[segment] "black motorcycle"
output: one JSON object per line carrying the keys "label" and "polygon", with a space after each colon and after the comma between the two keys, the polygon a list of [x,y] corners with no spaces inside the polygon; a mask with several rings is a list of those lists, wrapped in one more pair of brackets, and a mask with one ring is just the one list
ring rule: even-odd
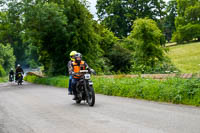
{"label": "black motorcycle", "polygon": [[9,77],[9,81],[12,82],[14,81],[14,75],[11,75],[10,73]]}
{"label": "black motorcycle", "polygon": [[80,70],[80,72],[78,73],[72,74],[75,76],[79,75],[80,78],[76,85],[76,89],[77,95],[76,103],[81,103],[82,100],[87,102],[89,106],[94,106],[95,102],[95,93],[93,87],[93,83],[90,78],[91,78],[91,72],[90,72],[87,70]]}
{"label": "black motorcycle", "polygon": [[22,72],[18,72],[17,74],[17,78],[16,81],[18,85],[22,85],[23,79],[23,73]]}

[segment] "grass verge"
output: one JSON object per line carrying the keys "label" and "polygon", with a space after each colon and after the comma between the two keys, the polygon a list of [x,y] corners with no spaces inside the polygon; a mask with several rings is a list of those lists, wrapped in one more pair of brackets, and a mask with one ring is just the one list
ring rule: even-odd
{"label": "grass verge", "polygon": [[8,82],[8,77],[0,77],[0,83],[7,82]]}
{"label": "grass verge", "polygon": [[[92,79],[94,83],[95,92],[101,94],[116,96],[126,97],[133,98],[150,100],[154,101],[167,102],[178,104],[182,104],[200,106],[200,79],[194,79],[196,78],[191,79],[173,78],[168,78],[170,79],[160,81],[160,80],[149,79],[139,78],[129,78],[123,77],[115,78],[93,77]],[[27,76],[26,75],[25,80],[29,82],[41,84],[50,85],[67,88],[68,84],[68,78],[64,76],[53,77],[45,78],[41,78],[34,76]]]}
{"label": "grass verge", "polygon": [[65,76],[50,77],[46,77],[42,78],[34,75],[27,75],[24,79],[24,80],[32,83],[41,84],[55,86],[59,87],[68,88],[68,82],[69,78]]}

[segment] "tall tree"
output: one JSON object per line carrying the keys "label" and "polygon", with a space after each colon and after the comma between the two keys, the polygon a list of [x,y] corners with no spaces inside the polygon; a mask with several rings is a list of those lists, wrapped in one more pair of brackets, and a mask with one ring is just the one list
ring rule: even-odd
{"label": "tall tree", "polygon": [[170,0],[167,4],[167,8],[166,10],[167,14],[164,19],[164,31],[166,38],[166,40],[169,42],[170,41],[172,37],[172,33],[176,31],[175,23],[175,19],[177,15],[177,4],[176,0]]}
{"label": "tall tree", "polygon": [[63,70],[63,67],[60,67],[60,65],[64,65],[65,59],[66,45],[65,47],[67,37],[66,34],[67,30],[66,32],[67,19],[63,14],[63,10],[59,8],[56,4],[52,3],[49,4],[47,3],[43,4],[38,4],[34,6],[28,11],[27,11],[25,15],[26,35],[26,39],[31,41],[33,45],[37,46],[39,48],[40,60],[43,65],[44,65],[46,70],[52,71],[52,73],[56,73]]}
{"label": "tall tree", "polygon": [[0,43],[0,66],[2,66],[7,73],[10,69],[11,68],[13,68],[15,63],[15,57],[13,53],[13,49],[10,44],[3,45],[5,44]]}
{"label": "tall tree", "polygon": [[189,0],[191,1],[185,0],[177,0],[178,16],[179,17],[176,17],[175,23],[177,31],[173,34],[173,40],[179,43],[183,43],[185,41],[189,41],[195,39],[193,38],[198,38],[199,41],[200,39],[200,1],[198,0]]}
{"label": "tall tree", "polygon": [[8,8],[0,13],[0,38],[1,38],[0,42],[4,44],[9,43],[14,49],[14,54],[16,57],[16,61],[17,65],[19,63],[23,65],[26,65],[26,61],[25,63],[26,57],[25,52],[27,48],[27,47],[22,41],[22,36],[21,36],[23,32],[23,20],[22,16],[23,12],[23,4],[14,0],[7,3],[7,6]]}
{"label": "tall tree", "polygon": [[162,62],[164,59],[164,50],[161,45],[161,41],[163,34],[162,34],[160,29],[157,26],[156,22],[150,19],[144,18],[146,19],[138,19],[134,22],[130,36],[127,38],[131,39],[135,39],[135,58],[134,56],[135,62],[135,66],[140,67],[142,68],[140,69],[147,69],[148,67],[153,68],[157,62]]}
{"label": "tall tree", "polygon": [[164,10],[165,4],[166,3],[162,0],[125,0],[127,1],[121,0],[97,0],[97,5],[96,5],[98,17],[102,23],[103,24],[109,28],[120,38],[125,37],[130,33],[133,22],[135,20],[138,18],[143,18],[147,17],[156,20],[159,18],[163,17],[164,13],[163,8]]}
{"label": "tall tree", "polygon": [[92,20],[92,16],[88,10],[83,3],[78,0],[56,1],[50,0],[45,2],[43,1],[39,1],[34,5],[28,6],[28,10],[25,15],[25,24],[26,30],[25,32],[26,36],[26,40],[30,39],[33,45],[39,47],[40,61],[51,74],[65,74],[66,70],[67,63],[70,59],[69,54],[73,49],[83,54],[83,58],[87,61],[88,64],[94,68],[100,68],[100,64],[98,58],[102,55],[102,51],[98,44],[100,39],[99,35],[95,33],[93,25],[94,21]]}

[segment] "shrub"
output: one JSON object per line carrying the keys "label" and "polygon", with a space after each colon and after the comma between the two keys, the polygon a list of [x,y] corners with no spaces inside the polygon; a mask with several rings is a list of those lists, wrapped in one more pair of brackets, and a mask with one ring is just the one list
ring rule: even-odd
{"label": "shrub", "polygon": [[119,45],[115,45],[112,49],[108,54],[108,56],[107,54],[108,58],[110,61],[113,67],[111,70],[112,71],[119,72],[117,71],[122,72],[126,72],[124,73],[130,72],[130,70],[133,60],[132,62],[133,58],[133,57],[130,51],[129,50],[124,48]]}

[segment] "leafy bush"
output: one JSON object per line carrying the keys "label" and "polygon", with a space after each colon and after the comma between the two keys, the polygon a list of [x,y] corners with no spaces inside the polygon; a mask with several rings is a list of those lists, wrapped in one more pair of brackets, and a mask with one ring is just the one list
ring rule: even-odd
{"label": "leafy bush", "polygon": [[136,64],[132,65],[132,73],[139,73],[146,74],[144,73],[153,74],[163,74],[167,73],[172,72],[172,73],[176,71],[176,72],[180,72],[181,71],[177,69],[170,60],[170,59],[167,58],[162,61],[159,61],[155,63],[154,67],[146,66],[142,64],[140,65]]}
{"label": "leafy bush", "polygon": [[52,77],[48,77],[42,78],[38,77],[35,75],[29,75],[27,76],[23,79],[29,82],[40,84],[50,85],[54,86],[67,88],[68,86],[68,84],[69,78],[64,76]]}
{"label": "leafy bush", "polygon": [[124,73],[130,72],[130,70],[133,60],[132,62],[133,58],[133,57],[130,51],[129,50],[124,48],[119,45],[115,45],[112,49],[107,55],[107,56],[111,63],[113,67],[111,70],[112,71],[119,72],[117,71],[122,72],[126,72]]}

